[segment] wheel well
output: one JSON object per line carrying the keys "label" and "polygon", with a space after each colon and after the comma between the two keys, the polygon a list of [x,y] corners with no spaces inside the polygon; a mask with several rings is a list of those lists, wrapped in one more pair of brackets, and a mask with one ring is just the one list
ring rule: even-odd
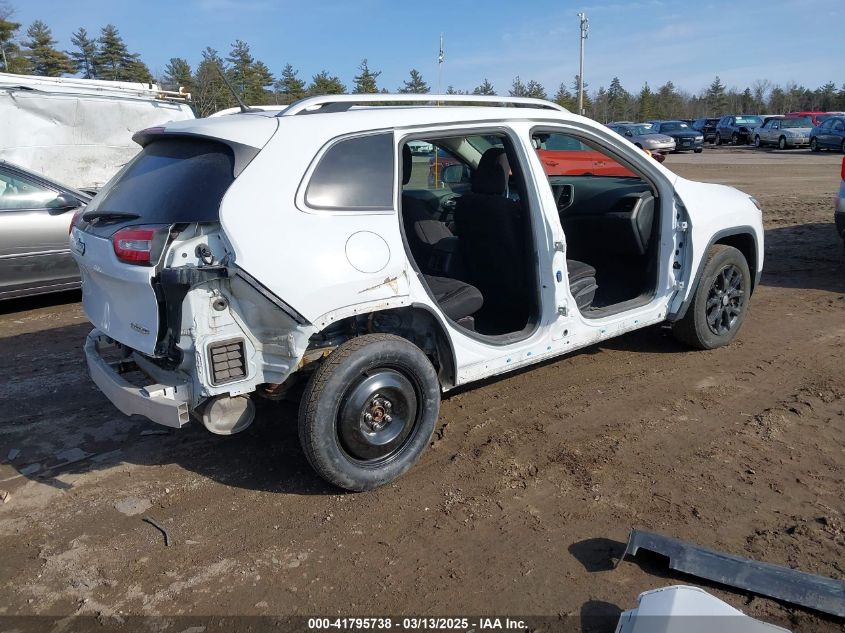
{"label": "wheel well", "polygon": [[747,233],[740,233],[721,237],[713,244],[722,244],[734,247],[740,251],[745,258],[751,273],[752,293],[753,291],[757,268],[757,256],[755,240],[751,234]]}
{"label": "wheel well", "polygon": [[438,318],[426,308],[418,306],[396,308],[352,316],[338,321],[311,337],[309,351],[332,349],[345,340],[366,334],[379,333],[390,333],[405,339],[417,346],[429,357],[437,372],[441,385],[447,389],[454,387],[456,379],[456,367],[454,351],[444,327]]}

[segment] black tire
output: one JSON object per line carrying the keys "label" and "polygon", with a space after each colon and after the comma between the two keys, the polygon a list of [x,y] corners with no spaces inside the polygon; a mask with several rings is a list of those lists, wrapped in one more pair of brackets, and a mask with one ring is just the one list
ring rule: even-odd
{"label": "black tire", "polygon": [[695,348],[702,349],[712,349],[729,344],[736,336],[746,316],[752,280],[746,259],[738,249],[727,245],[717,244],[711,248],[694,296],[683,318],[673,323],[673,333],[677,339]]}
{"label": "black tire", "polygon": [[810,147],[811,151],[815,152],[819,152],[820,151],[820,147],[818,146],[818,142],[816,137],[812,137],[810,141]]}
{"label": "black tire", "polygon": [[736,145],[740,144],[739,143],[739,136],[735,131],[731,136],[731,144]]}
{"label": "black tire", "polygon": [[786,140],[784,136],[781,136],[778,141],[778,147],[780,150],[784,150],[787,148],[786,144]]}
{"label": "black tire", "polygon": [[716,133],[714,140],[714,144],[718,146],[722,146],[722,141],[720,133]]}
{"label": "black tire", "polygon": [[762,143],[760,138],[759,135],[755,135],[754,140],[754,145],[757,149],[762,147]]}
{"label": "black tire", "polygon": [[694,149],[694,153],[701,153],[703,152],[703,148],[699,147]]}
{"label": "black tire", "polygon": [[299,412],[299,435],[303,450],[310,464],[321,477],[340,488],[353,491],[370,490],[395,480],[413,466],[429,442],[438,419],[440,400],[440,386],[435,368],[423,352],[407,340],[388,334],[371,334],[351,339],[338,347],[313,374],[304,393]]}

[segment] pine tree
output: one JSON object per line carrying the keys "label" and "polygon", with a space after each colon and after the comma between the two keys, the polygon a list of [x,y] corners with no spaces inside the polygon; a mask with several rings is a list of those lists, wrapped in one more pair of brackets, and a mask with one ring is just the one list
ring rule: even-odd
{"label": "pine tree", "polygon": [[638,120],[642,121],[646,121],[654,118],[655,99],[654,95],[646,81],[638,96]]}
{"label": "pine tree", "polygon": [[631,95],[623,87],[618,77],[614,77],[612,80],[607,92],[608,108],[608,115],[611,121],[616,120],[620,120],[629,118],[631,110]]}
{"label": "pine tree", "polygon": [[192,93],[194,88],[193,83],[193,76],[191,68],[188,62],[183,58],[171,58],[166,67],[163,79],[163,83],[167,89],[178,91],[181,87],[184,91]]}
{"label": "pine tree", "polygon": [[487,78],[484,78],[483,82],[478,86],[474,89],[472,94],[476,95],[491,96],[495,96],[496,94],[494,87]]}
{"label": "pine tree", "polygon": [[524,96],[532,98],[543,99],[547,99],[547,94],[544,88],[540,83],[533,80],[529,80],[525,87],[525,94]]}
{"label": "pine tree", "polygon": [[11,73],[24,74],[29,73],[29,64],[27,60],[21,53],[20,48],[15,41],[16,34],[19,29],[21,24],[10,19],[14,13],[13,9],[9,5],[4,2],[0,2],[0,61],[3,65],[3,71]]}
{"label": "pine tree", "polygon": [[347,93],[346,87],[337,76],[330,76],[325,69],[312,77],[312,82],[308,88],[308,94],[311,96],[341,94]]}
{"label": "pine tree", "polygon": [[403,82],[403,86],[399,88],[398,92],[401,93],[424,94],[430,92],[430,88],[421,75],[416,69],[411,69],[409,79]]}
{"label": "pine tree", "polygon": [[69,57],[63,52],[54,48],[57,41],[53,37],[50,29],[42,20],[35,20],[26,31],[27,39],[23,41],[25,52],[32,74],[40,76],[57,77],[75,72],[75,68]]}
{"label": "pine tree", "polygon": [[684,113],[684,100],[677,91],[672,81],[668,81],[658,89],[657,93],[655,109],[655,118],[662,119],[674,119],[682,117]]}
{"label": "pine tree", "polygon": [[376,81],[381,74],[381,71],[371,71],[368,66],[368,61],[365,57],[359,66],[360,74],[355,76],[353,79],[354,84],[353,93],[362,94],[369,94],[378,93],[379,91]]}
{"label": "pine tree", "polygon": [[306,83],[298,77],[298,73],[291,64],[286,64],[283,69],[279,79],[274,86],[276,93],[281,96],[281,104],[289,104],[306,96]]}
{"label": "pine tree", "polygon": [[97,53],[94,59],[94,63],[98,70],[98,78],[102,79],[119,81],[149,82],[152,78],[148,68],[140,59],[140,55],[129,52],[125,43],[114,25],[109,24],[102,28],[98,43]]}
{"label": "pine tree", "polygon": [[519,76],[516,76],[513,81],[511,87],[509,91],[509,95],[513,97],[522,97],[526,96],[527,86],[521,81]]}
{"label": "pine tree", "polygon": [[208,47],[202,52],[202,60],[198,66],[193,81],[194,88],[192,97],[198,116],[204,117],[219,111],[236,105],[236,101],[223,81],[222,74],[226,72],[224,61],[215,49]]}
{"label": "pine tree", "polygon": [[725,86],[721,83],[720,79],[717,75],[708,88],[705,94],[706,99],[710,112],[715,115],[721,115],[726,112],[728,105],[727,99],[725,91]]}
{"label": "pine tree", "polygon": [[76,50],[67,52],[74,64],[76,72],[81,74],[85,79],[93,79],[97,78],[97,69],[95,64],[95,60],[97,52],[97,44],[96,40],[89,38],[88,34],[85,28],[80,27],[77,31],[72,34],[71,41]]}
{"label": "pine tree", "polygon": [[573,96],[564,83],[562,82],[552,100],[559,105],[569,110],[574,111],[577,105]]}
{"label": "pine tree", "polygon": [[262,62],[255,60],[251,54],[249,45],[241,40],[236,40],[232,46],[230,54],[226,59],[231,65],[228,72],[229,80],[245,104],[263,104],[267,99],[265,88],[273,84],[273,78],[267,66]]}

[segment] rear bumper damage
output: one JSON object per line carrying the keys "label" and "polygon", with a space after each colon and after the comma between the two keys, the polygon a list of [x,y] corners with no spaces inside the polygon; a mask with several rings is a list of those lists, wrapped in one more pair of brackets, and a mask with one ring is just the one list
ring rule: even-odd
{"label": "rear bumper damage", "polygon": [[[189,381],[181,382],[171,381],[167,384],[155,383],[139,387],[129,382],[123,375],[132,371],[143,371],[134,358],[128,355],[120,356],[121,347],[108,337],[95,328],[89,333],[84,348],[89,373],[93,381],[114,406],[127,415],[141,415],[156,423],[173,428],[180,428],[190,422],[191,385]],[[107,360],[105,355],[110,353],[117,358]]]}

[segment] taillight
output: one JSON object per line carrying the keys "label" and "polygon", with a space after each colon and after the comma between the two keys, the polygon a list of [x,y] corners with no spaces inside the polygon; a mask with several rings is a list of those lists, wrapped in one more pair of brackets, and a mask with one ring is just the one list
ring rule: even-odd
{"label": "taillight", "polygon": [[68,231],[68,235],[70,235],[74,227],[77,226],[78,222],[82,215],[85,210],[84,206],[75,211],[70,222]]}
{"label": "taillight", "polygon": [[129,264],[150,266],[157,261],[166,240],[167,232],[167,226],[137,226],[120,229],[112,236],[113,248],[116,256],[121,261]]}

